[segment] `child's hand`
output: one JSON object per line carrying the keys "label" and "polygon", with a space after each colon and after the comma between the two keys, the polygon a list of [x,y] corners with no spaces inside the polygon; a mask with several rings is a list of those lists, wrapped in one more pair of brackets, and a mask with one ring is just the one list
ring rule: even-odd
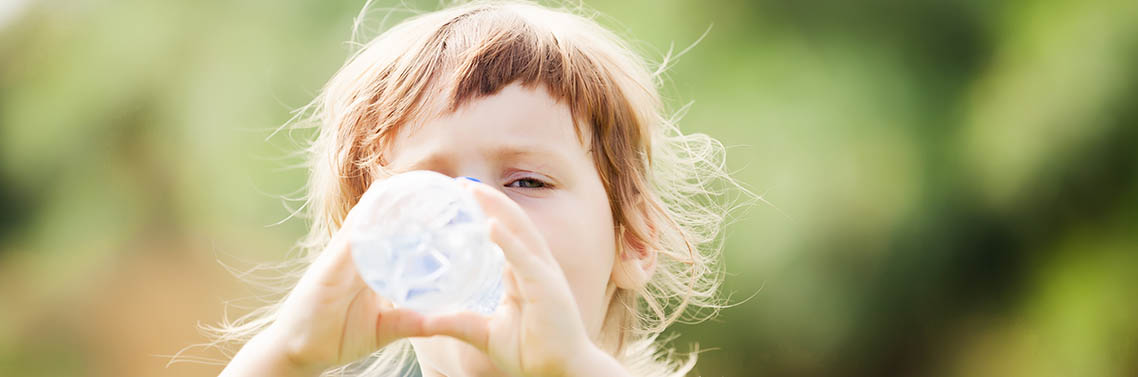
{"label": "child's hand", "polygon": [[390,302],[368,287],[357,271],[348,240],[353,224],[366,214],[359,213],[356,206],[346,217],[340,230],[333,237],[327,246],[308,268],[283,303],[273,323],[243,347],[223,372],[222,376],[245,376],[280,375],[313,376],[328,368],[348,363],[370,354],[396,340],[405,337],[428,336],[423,330],[423,316],[409,309],[395,309]]}
{"label": "child's hand", "polygon": [[470,312],[425,319],[424,328],[426,333],[452,336],[468,343],[488,354],[499,368],[513,376],[621,375],[625,373],[614,360],[594,345],[589,338],[565,276],[543,237],[521,207],[500,191],[488,186],[462,180],[464,186],[472,192],[490,220],[490,233],[492,240],[500,246],[508,263],[504,286],[504,301],[491,316]]}
{"label": "child's hand", "polygon": [[421,315],[409,309],[394,309],[392,304],[368,287],[357,272],[347,239],[353,217],[361,216],[353,212],[347,216],[341,229],[308,269],[283,304],[279,316],[264,334],[282,347],[279,351],[284,352],[288,360],[304,370],[321,370],[353,361],[370,354],[397,339],[424,335]]}

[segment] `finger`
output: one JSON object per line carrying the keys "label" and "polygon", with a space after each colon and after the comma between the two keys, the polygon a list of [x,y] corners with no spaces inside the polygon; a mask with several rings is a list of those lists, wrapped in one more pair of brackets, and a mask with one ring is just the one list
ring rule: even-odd
{"label": "finger", "polygon": [[412,310],[403,308],[387,310],[381,310],[379,314],[376,318],[376,332],[377,348],[382,347],[398,339],[409,337],[418,337],[425,336],[424,321],[424,317],[420,314]]}
{"label": "finger", "polygon": [[484,352],[488,352],[489,332],[489,316],[473,312],[460,312],[458,313],[426,318],[424,322],[424,336],[442,335],[452,337],[467,343]]}
{"label": "finger", "polygon": [[513,270],[508,263],[502,271],[502,285],[504,289],[502,296],[502,303],[499,305],[504,307],[509,305],[517,309],[521,304],[521,293],[518,287],[518,279],[514,277]]}
{"label": "finger", "polygon": [[370,188],[374,188],[380,181],[374,181],[349,210],[340,223],[340,229],[334,237],[346,236],[348,232],[344,230],[351,230],[357,227],[357,222],[365,221],[368,216],[374,214],[375,210],[378,192]]}
{"label": "finger", "polygon": [[352,290],[364,284],[356,269],[349,245],[345,238],[340,237],[332,239],[311,264],[302,279],[315,279],[315,282],[322,286],[343,288]]}
{"label": "finger", "polygon": [[517,281],[513,272],[513,268],[507,264],[503,270],[503,280],[502,282],[504,291],[503,296],[503,301],[517,301],[520,296],[520,292],[518,286]]}
{"label": "finger", "polygon": [[512,276],[517,279],[515,286],[524,297],[525,286],[534,285],[543,285],[543,281],[550,275],[548,266],[540,261],[536,256],[526,250],[527,246],[522,242],[495,217],[488,220],[490,239],[500,247],[507,262],[511,266]]}
{"label": "finger", "polygon": [[356,223],[363,217],[367,216],[366,210],[373,206],[375,191],[369,189],[349,211],[342,222],[340,227],[332,236],[324,250],[317,256],[313,263],[313,267],[320,270],[320,281],[324,284],[332,284],[339,285],[347,282],[352,287],[364,284],[356,267],[351,245],[354,232],[358,231]]}
{"label": "finger", "polygon": [[394,310],[395,308],[392,302],[381,295],[376,291],[374,296],[376,305],[381,311],[387,311]]}
{"label": "finger", "polygon": [[506,228],[519,235],[519,239],[529,245],[535,245],[527,251],[538,255],[550,263],[553,257],[543,248],[535,247],[539,245],[545,245],[545,241],[529,216],[519,205],[502,192],[487,185],[464,180],[460,180],[461,184],[471,192],[487,217],[499,219]]}
{"label": "finger", "polygon": [[[374,211],[376,190],[368,189],[361,197],[345,216],[341,222],[338,230],[334,233],[329,241],[329,245],[325,250],[318,258],[325,258],[333,260],[331,263],[345,264],[351,264],[354,266],[350,245],[352,238],[358,230],[358,222],[365,221],[361,218],[368,217],[370,211]],[[380,181],[377,181],[371,185],[373,186]],[[328,253],[328,251],[334,251],[334,253]]]}

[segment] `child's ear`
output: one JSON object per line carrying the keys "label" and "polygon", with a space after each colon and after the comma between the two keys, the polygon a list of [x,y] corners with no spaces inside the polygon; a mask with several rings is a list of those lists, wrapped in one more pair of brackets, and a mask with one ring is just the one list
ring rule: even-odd
{"label": "child's ear", "polygon": [[[637,290],[643,288],[652,276],[655,270],[658,254],[657,250],[644,240],[638,239],[630,229],[622,224],[616,228],[617,248],[617,254],[614,265],[611,278],[618,288]],[[657,236],[656,228],[646,219],[647,212],[640,211],[631,216],[630,221],[636,222],[635,226],[643,230],[642,236],[654,240]]]}

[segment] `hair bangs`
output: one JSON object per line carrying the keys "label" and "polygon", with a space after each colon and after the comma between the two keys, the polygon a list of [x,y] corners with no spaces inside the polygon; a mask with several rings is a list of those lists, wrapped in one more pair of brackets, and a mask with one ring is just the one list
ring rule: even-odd
{"label": "hair bangs", "polygon": [[556,100],[569,106],[576,125],[575,131],[579,141],[583,142],[582,125],[594,124],[591,114],[597,110],[596,105],[604,95],[595,83],[603,82],[596,78],[596,70],[575,47],[572,42],[559,37],[554,30],[531,23],[513,10],[505,9],[477,9],[458,17],[443,30],[449,36],[442,43],[441,53],[453,60],[448,66],[453,73],[449,100],[445,107],[447,112],[454,112],[471,101],[497,93],[506,86],[517,83],[529,88],[542,87]]}

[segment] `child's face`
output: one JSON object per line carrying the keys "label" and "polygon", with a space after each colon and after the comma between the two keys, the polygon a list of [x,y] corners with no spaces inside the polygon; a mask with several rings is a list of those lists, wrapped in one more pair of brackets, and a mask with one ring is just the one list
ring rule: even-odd
{"label": "child's face", "polygon": [[[470,176],[499,189],[523,208],[544,237],[569,283],[586,329],[597,340],[614,287],[610,283],[615,261],[615,235],[609,201],[587,145],[578,141],[569,109],[565,104],[558,103],[541,88],[528,89],[516,84],[505,87],[497,94],[471,101],[456,112],[400,131],[394,138],[388,151],[388,169],[397,172],[413,170],[431,170],[452,176]],[[412,339],[421,364],[449,376],[458,376],[493,371],[489,361],[471,346],[449,338]],[[429,377],[433,371],[423,370]]]}

